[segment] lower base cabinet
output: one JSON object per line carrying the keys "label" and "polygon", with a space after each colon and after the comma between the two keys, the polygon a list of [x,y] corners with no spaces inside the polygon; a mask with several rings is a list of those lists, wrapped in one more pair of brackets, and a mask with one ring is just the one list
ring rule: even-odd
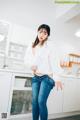
{"label": "lower base cabinet", "polygon": [[77,79],[77,86],[76,90],[77,98],[76,97],[77,101],[77,105],[76,103],[77,109],[79,112],[80,110],[80,79]]}
{"label": "lower base cabinet", "polygon": [[63,100],[63,112],[67,112],[80,111],[80,86],[79,88],[80,84],[79,79],[80,81],[80,79],[74,78],[65,78],[64,81],[64,87]]}
{"label": "lower base cabinet", "polygon": [[63,88],[62,90],[58,90],[57,92],[56,87],[52,90],[50,95],[48,99],[48,103],[47,101],[48,106],[49,114],[59,113],[74,112],[80,111],[80,79],[78,78],[74,78],[68,77],[70,78],[66,77],[62,77]]}
{"label": "lower base cabinet", "polygon": [[11,86],[12,74],[8,72],[0,72],[0,112],[1,116],[0,114],[1,118],[6,118],[7,117],[8,109],[9,102],[10,98],[10,92]]}
{"label": "lower base cabinet", "polygon": [[54,88],[53,89],[50,94],[48,100],[47,104],[48,108],[48,112],[49,114],[58,113],[62,113],[62,109],[63,99],[63,90],[61,90],[57,91],[56,87]]}
{"label": "lower base cabinet", "polygon": [[[14,116],[23,115],[28,115],[28,113],[30,114],[32,110],[31,97],[32,97],[31,80],[31,76],[30,76],[26,74],[17,74],[9,72],[0,72],[0,118],[1,116],[0,120],[3,120],[3,118],[8,118],[8,119]],[[80,79],[78,78],[72,78],[64,77],[66,78],[61,77],[63,83],[64,83],[62,91],[61,89],[57,90],[55,86],[51,91],[47,101],[48,113],[51,114],[66,113],[80,111]]]}

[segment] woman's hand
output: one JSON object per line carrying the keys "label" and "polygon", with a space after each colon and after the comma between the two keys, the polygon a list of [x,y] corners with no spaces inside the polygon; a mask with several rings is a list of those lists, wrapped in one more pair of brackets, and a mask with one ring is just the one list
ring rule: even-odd
{"label": "woman's hand", "polygon": [[32,73],[36,73],[37,67],[38,66],[33,65],[31,68],[31,70],[34,72]]}
{"label": "woman's hand", "polygon": [[61,91],[63,89],[63,85],[61,81],[56,81],[55,84],[57,88],[58,91],[60,87]]}

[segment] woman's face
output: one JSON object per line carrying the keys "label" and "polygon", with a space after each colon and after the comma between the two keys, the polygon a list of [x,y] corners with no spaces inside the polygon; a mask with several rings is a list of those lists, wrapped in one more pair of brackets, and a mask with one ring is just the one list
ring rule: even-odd
{"label": "woman's face", "polygon": [[47,39],[48,38],[48,34],[46,30],[46,29],[43,28],[38,31],[38,36],[39,42],[41,42]]}

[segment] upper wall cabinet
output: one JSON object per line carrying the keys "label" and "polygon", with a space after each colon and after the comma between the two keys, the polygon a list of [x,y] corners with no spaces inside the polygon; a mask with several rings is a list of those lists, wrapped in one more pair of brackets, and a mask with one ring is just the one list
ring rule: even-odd
{"label": "upper wall cabinet", "polygon": [[35,34],[33,30],[29,28],[23,27],[25,26],[18,25],[11,23],[7,23],[3,21],[0,21],[0,68],[14,69],[18,70],[22,70],[22,67],[24,70],[24,67],[23,62],[26,50],[28,45],[34,40],[35,40]]}
{"label": "upper wall cabinet", "polygon": [[0,68],[4,68],[6,65],[6,60],[5,60],[8,54],[9,38],[10,40],[9,36],[10,38],[10,24],[6,22],[2,21],[0,21]]}
{"label": "upper wall cabinet", "polygon": [[11,42],[10,41],[8,54],[9,58],[10,58],[18,60],[23,60],[26,50],[27,47],[28,46],[19,44]]}
{"label": "upper wall cabinet", "polygon": [[30,34],[32,34],[32,31],[27,29],[26,27],[25,29],[25,27],[13,24],[2,21],[0,21],[0,68],[16,69],[20,70],[22,67],[23,62],[25,54],[27,47],[27,46],[32,39],[31,36],[29,39]]}
{"label": "upper wall cabinet", "polygon": [[6,51],[7,45],[7,43],[9,31],[9,23],[7,23],[0,21],[0,55],[5,55],[7,50]]}

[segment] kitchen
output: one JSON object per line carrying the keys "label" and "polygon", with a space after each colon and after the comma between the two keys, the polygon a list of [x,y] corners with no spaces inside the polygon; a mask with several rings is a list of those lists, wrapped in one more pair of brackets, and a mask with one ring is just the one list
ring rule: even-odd
{"label": "kitchen", "polygon": [[80,80],[80,38],[75,35],[78,29],[79,31],[80,27],[79,29],[80,19],[80,5],[78,4],[57,4],[53,3],[53,1],[46,0],[42,1],[36,1],[38,0],[33,1],[31,0],[27,2],[26,0],[20,1],[22,0],[16,1],[17,0],[12,1],[8,0],[6,1],[2,0],[4,1],[0,1],[0,119],[2,120],[6,119],[13,120],[18,120],[31,119],[31,89],[32,91],[31,84],[31,79],[32,75],[28,65],[25,66],[24,62],[24,58],[26,50],[29,44],[35,39],[36,33],[36,29],[39,24],[46,23],[50,25],[51,27],[51,34],[49,42],[51,46],[49,47],[54,47],[55,55],[55,62],[53,59],[54,65],[54,69],[58,74],[59,72],[59,77],[62,81],[63,85],[63,91],[59,90],[58,92],[56,88],[55,87],[52,91],[49,97],[48,102],[49,115],[49,119],[65,117],[73,115],[80,115]]}

